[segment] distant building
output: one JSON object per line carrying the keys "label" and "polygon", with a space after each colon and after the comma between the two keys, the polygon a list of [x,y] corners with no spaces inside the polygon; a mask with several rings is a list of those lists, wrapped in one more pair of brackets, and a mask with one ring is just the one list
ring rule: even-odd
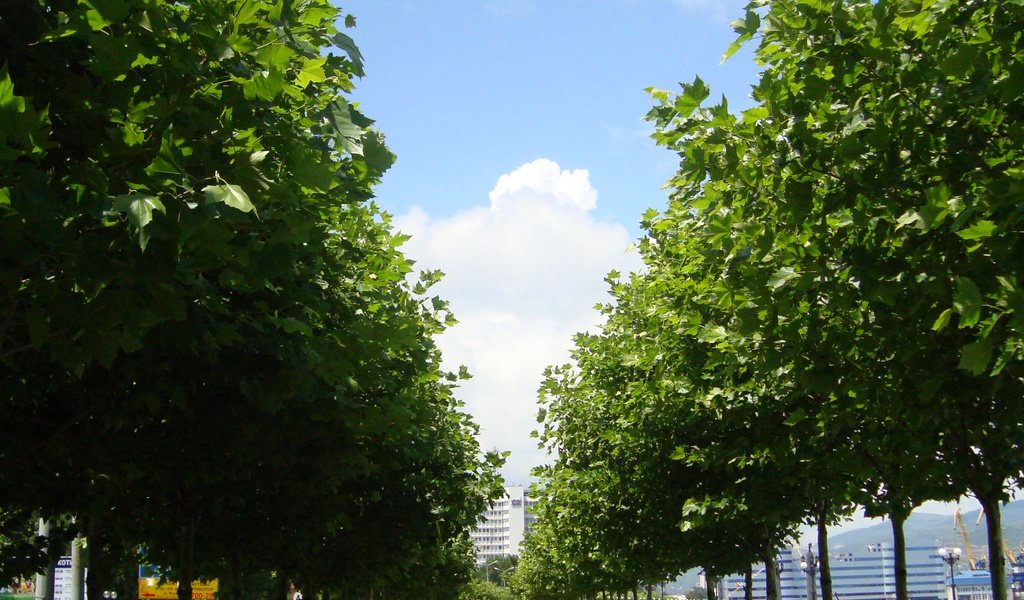
{"label": "distant building", "polygon": [[505,495],[494,502],[481,516],[477,526],[471,533],[477,562],[482,563],[491,558],[502,556],[518,555],[520,546],[525,535],[536,519],[531,509],[537,502],[526,495],[526,489],[521,486],[505,487]]}
{"label": "distant building", "polygon": [[[833,591],[838,600],[894,600],[896,595],[893,547],[888,544],[873,544],[859,551],[829,554]],[[912,600],[946,600],[947,592],[945,564],[940,558],[937,547],[908,547],[906,553],[908,576],[908,591]],[[779,559],[782,600],[808,600],[807,575],[801,566],[802,555],[800,549],[792,549],[782,553]],[[723,600],[742,600],[744,593],[744,575],[732,575],[724,580],[722,592]],[[753,593],[755,600],[766,598],[763,566],[759,571],[755,569]],[[960,585],[958,576],[958,600],[968,600],[959,596]],[[820,599],[820,581],[815,581],[818,591]]]}
{"label": "distant building", "polygon": [[[991,573],[986,570],[971,570],[956,574],[953,578],[947,578],[947,596],[948,600],[953,600],[953,584],[955,583],[957,600],[992,600]],[[1007,577],[1008,589],[1012,578]]]}

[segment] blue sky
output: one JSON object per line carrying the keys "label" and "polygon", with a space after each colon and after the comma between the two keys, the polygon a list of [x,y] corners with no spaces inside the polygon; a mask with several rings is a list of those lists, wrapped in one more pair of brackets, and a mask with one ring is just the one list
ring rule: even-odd
{"label": "blue sky", "polygon": [[[438,340],[449,368],[466,365],[475,376],[458,393],[480,426],[482,446],[512,452],[503,473],[509,483],[528,483],[530,468],[547,460],[529,434],[536,427],[537,393],[544,366],[566,362],[573,333],[599,325],[594,303],[607,301],[603,276],[613,268],[627,273],[641,263],[627,248],[640,235],[639,216],[648,208],[665,206],[663,184],[677,169],[677,157],[654,144],[643,116],[653,104],[644,88],[674,89],[698,75],[710,85],[714,100],[724,93],[734,111],[746,108],[758,70],[747,47],[722,65],[721,55],[735,37],[728,23],[742,16],[743,0],[445,0],[352,0],[342,7],[357,17],[357,27],[350,32],[364,55],[367,74],[352,97],[384,133],[398,160],[377,191],[379,203],[396,217],[396,226],[413,236],[405,250],[423,268],[440,269],[448,275],[435,291],[450,301],[460,323]],[[955,506],[929,503],[930,512],[951,512]],[[964,501],[965,511],[977,505]]]}
{"label": "blue sky", "polygon": [[417,203],[438,211],[451,211],[476,204],[493,186],[499,175],[537,158],[548,158],[569,169],[586,168],[601,198],[594,216],[617,220],[638,235],[638,218],[647,207],[663,205],[662,183],[675,171],[675,156],[654,146],[642,117],[653,104],[643,89],[649,86],[671,89],[700,73],[716,93],[726,93],[733,102],[744,102],[757,72],[749,54],[737,56],[720,66],[720,57],[735,36],[727,23],[742,16],[743,2],[736,0],[494,0],[429,2],[417,0],[359,0],[342,6],[358,18],[353,34],[366,59],[367,75],[354,96],[369,117],[376,119],[400,159],[378,192],[383,205],[398,213]]}
{"label": "blue sky", "polygon": [[530,469],[544,460],[529,432],[536,427],[536,392],[545,366],[566,361],[573,333],[598,324],[593,305],[606,299],[603,277],[608,271],[638,269],[640,260],[626,249],[640,234],[639,217],[648,208],[665,206],[663,184],[677,168],[677,156],[654,145],[644,116],[653,103],[644,88],[678,89],[678,83],[699,75],[735,106],[745,106],[757,71],[748,51],[722,64],[721,55],[735,37],[729,22],[742,15],[742,0],[452,0],[440,3],[417,0],[354,0],[342,6],[358,20],[352,34],[364,56],[367,76],[358,82],[354,99],[385,135],[398,160],[377,191],[379,202],[413,238],[405,250],[424,268],[439,268],[448,275],[437,291],[451,302],[460,323],[440,340],[449,367],[467,364],[475,378],[459,392],[482,429],[481,445],[513,452],[504,473],[510,482],[527,482]]}

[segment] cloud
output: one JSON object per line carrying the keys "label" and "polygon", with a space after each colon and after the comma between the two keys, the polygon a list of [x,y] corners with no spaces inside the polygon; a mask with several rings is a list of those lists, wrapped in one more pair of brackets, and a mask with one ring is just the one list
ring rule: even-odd
{"label": "cloud", "polygon": [[558,205],[573,205],[584,211],[588,211],[596,206],[598,195],[589,182],[589,173],[586,169],[568,170],[560,170],[558,164],[553,161],[545,159],[538,159],[500,177],[495,187],[489,194],[492,211],[500,211],[504,206],[533,201],[548,202],[552,200]]}
{"label": "cloud", "polygon": [[564,170],[551,160],[537,159],[499,177],[489,196],[489,202],[448,216],[434,216],[419,207],[395,218],[396,227],[413,237],[404,248],[420,269],[441,269],[447,275],[435,291],[450,302],[459,324],[445,333],[439,341],[448,368],[467,365],[474,377],[458,392],[481,427],[481,446],[513,451],[504,473],[510,481],[526,482],[530,469],[544,460],[529,432],[536,428],[536,394],[545,366],[566,362],[574,333],[594,327],[600,318],[592,306],[607,299],[604,277],[612,268],[625,272],[639,268],[639,256],[627,250],[631,238],[623,225],[598,220],[590,214],[599,199],[586,169]]}

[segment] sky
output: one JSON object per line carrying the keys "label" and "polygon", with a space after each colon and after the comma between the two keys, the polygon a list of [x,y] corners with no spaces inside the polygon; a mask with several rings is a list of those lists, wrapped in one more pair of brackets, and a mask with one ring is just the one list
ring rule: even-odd
{"label": "sky", "polygon": [[[438,340],[448,369],[466,365],[474,377],[457,392],[481,428],[481,447],[511,452],[503,472],[508,484],[530,483],[530,469],[547,461],[530,434],[537,426],[537,392],[545,366],[566,363],[575,332],[595,329],[600,322],[594,305],[608,300],[604,278],[612,269],[627,273],[641,266],[630,246],[640,236],[639,217],[649,208],[662,209],[666,203],[665,181],[678,169],[678,157],[649,139],[653,129],[643,118],[653,104],[646,87],[675,90],[698,75],[712,88],[712,100],[724,95],[734,111],[751,106],[750,91],[758,72],[749,46],[722,64],[722,54],[736,36],[728,23],[743,16],[744,0],[350,0],[341,7],[356,17],[357,27],[350,31],[365,58],[366,77],[358,81],[353,98],[382,132],[398,160],[376,191],[379,204],[395,217],[396,227],[413,237],[404,248],[420,269],[440,269],[447,275],[434,291],[449,301],[459,323]],[[956,505],[929,505],[930,512],[951,512]]]}
{"label": "sky", "polygon": [[735,36],[728,22],[743,15],[741,0],[446,0],[353,0],[341,7],[356,17],[357,26],[350,32],[364,56],[366,77],[359,81],[353,99],[384,134],[398,160],[376,191],[378,203],[395,217],[396,227],[413,237],[404,248],[421,269],[441,269],[447,276],[434,290],[450,302],[459,323],[439,340],[447,368],[466,365],[474,376],[458,393],[481,428],[481,446],[511,452],[503,473],[508,483],[529,483],[531,468],[547,461],[530,434],[537,426],[537,392],[545,366],[566,363],[574,332],[594,329],[599,321],[594,305],[607,300],[605,277],[611,269],[627,273],[641,266],[630,246],[641,234],[638,221],[647,208],[665,206],[664,183],[678,167],[678,157],[649,139],[653,128],[642,118],[653,105],[646,87],[675,90],[698,75],[737,106],[746,104],[757,71],[748,51],[721,64],[721,56]]}

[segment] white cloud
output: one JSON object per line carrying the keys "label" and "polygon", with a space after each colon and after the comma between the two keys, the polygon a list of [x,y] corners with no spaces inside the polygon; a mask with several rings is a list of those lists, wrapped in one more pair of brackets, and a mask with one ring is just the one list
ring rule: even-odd
{"label": "white cloud", "polygon": [[502,176],[489,194],[492,211],[500,211],[504,205],[532,202],[549,203],[553,200],[559,205],[573,205],[584,211],[592,209],[597,203],[598,194],[589,183],[589,173],[586,169],[560,170],[558,164],[548,159],[538,159]]}
{"label": "white cloud", "polygon": [[435,291],[450,302],[459,324],[445,333],[439,342],[449,369],[464,363],[475,376],[459,392],[482,429],[481,446],[513,451],[505,472],[507,479],[524,483],[531,467],[544,460],[529,432],[536,428],[536,393],[545,366],[566,362],[573,333],[593,327],[599,320],[592,306],[607,299],[604,277],[612,268],[625,272],[640,267],[638,255],[626,251],[630,241],[627,229],[621,224],[599,221],[590,214],[598,198],[585,169],[563,170],[551,160],[538,159],[501,176],[489,196],[490,202],[452,215],[436,217],[418,207],[395,219],[396,227],[413,236],[404,249],[424,269],[440,268],[447,276]]}

